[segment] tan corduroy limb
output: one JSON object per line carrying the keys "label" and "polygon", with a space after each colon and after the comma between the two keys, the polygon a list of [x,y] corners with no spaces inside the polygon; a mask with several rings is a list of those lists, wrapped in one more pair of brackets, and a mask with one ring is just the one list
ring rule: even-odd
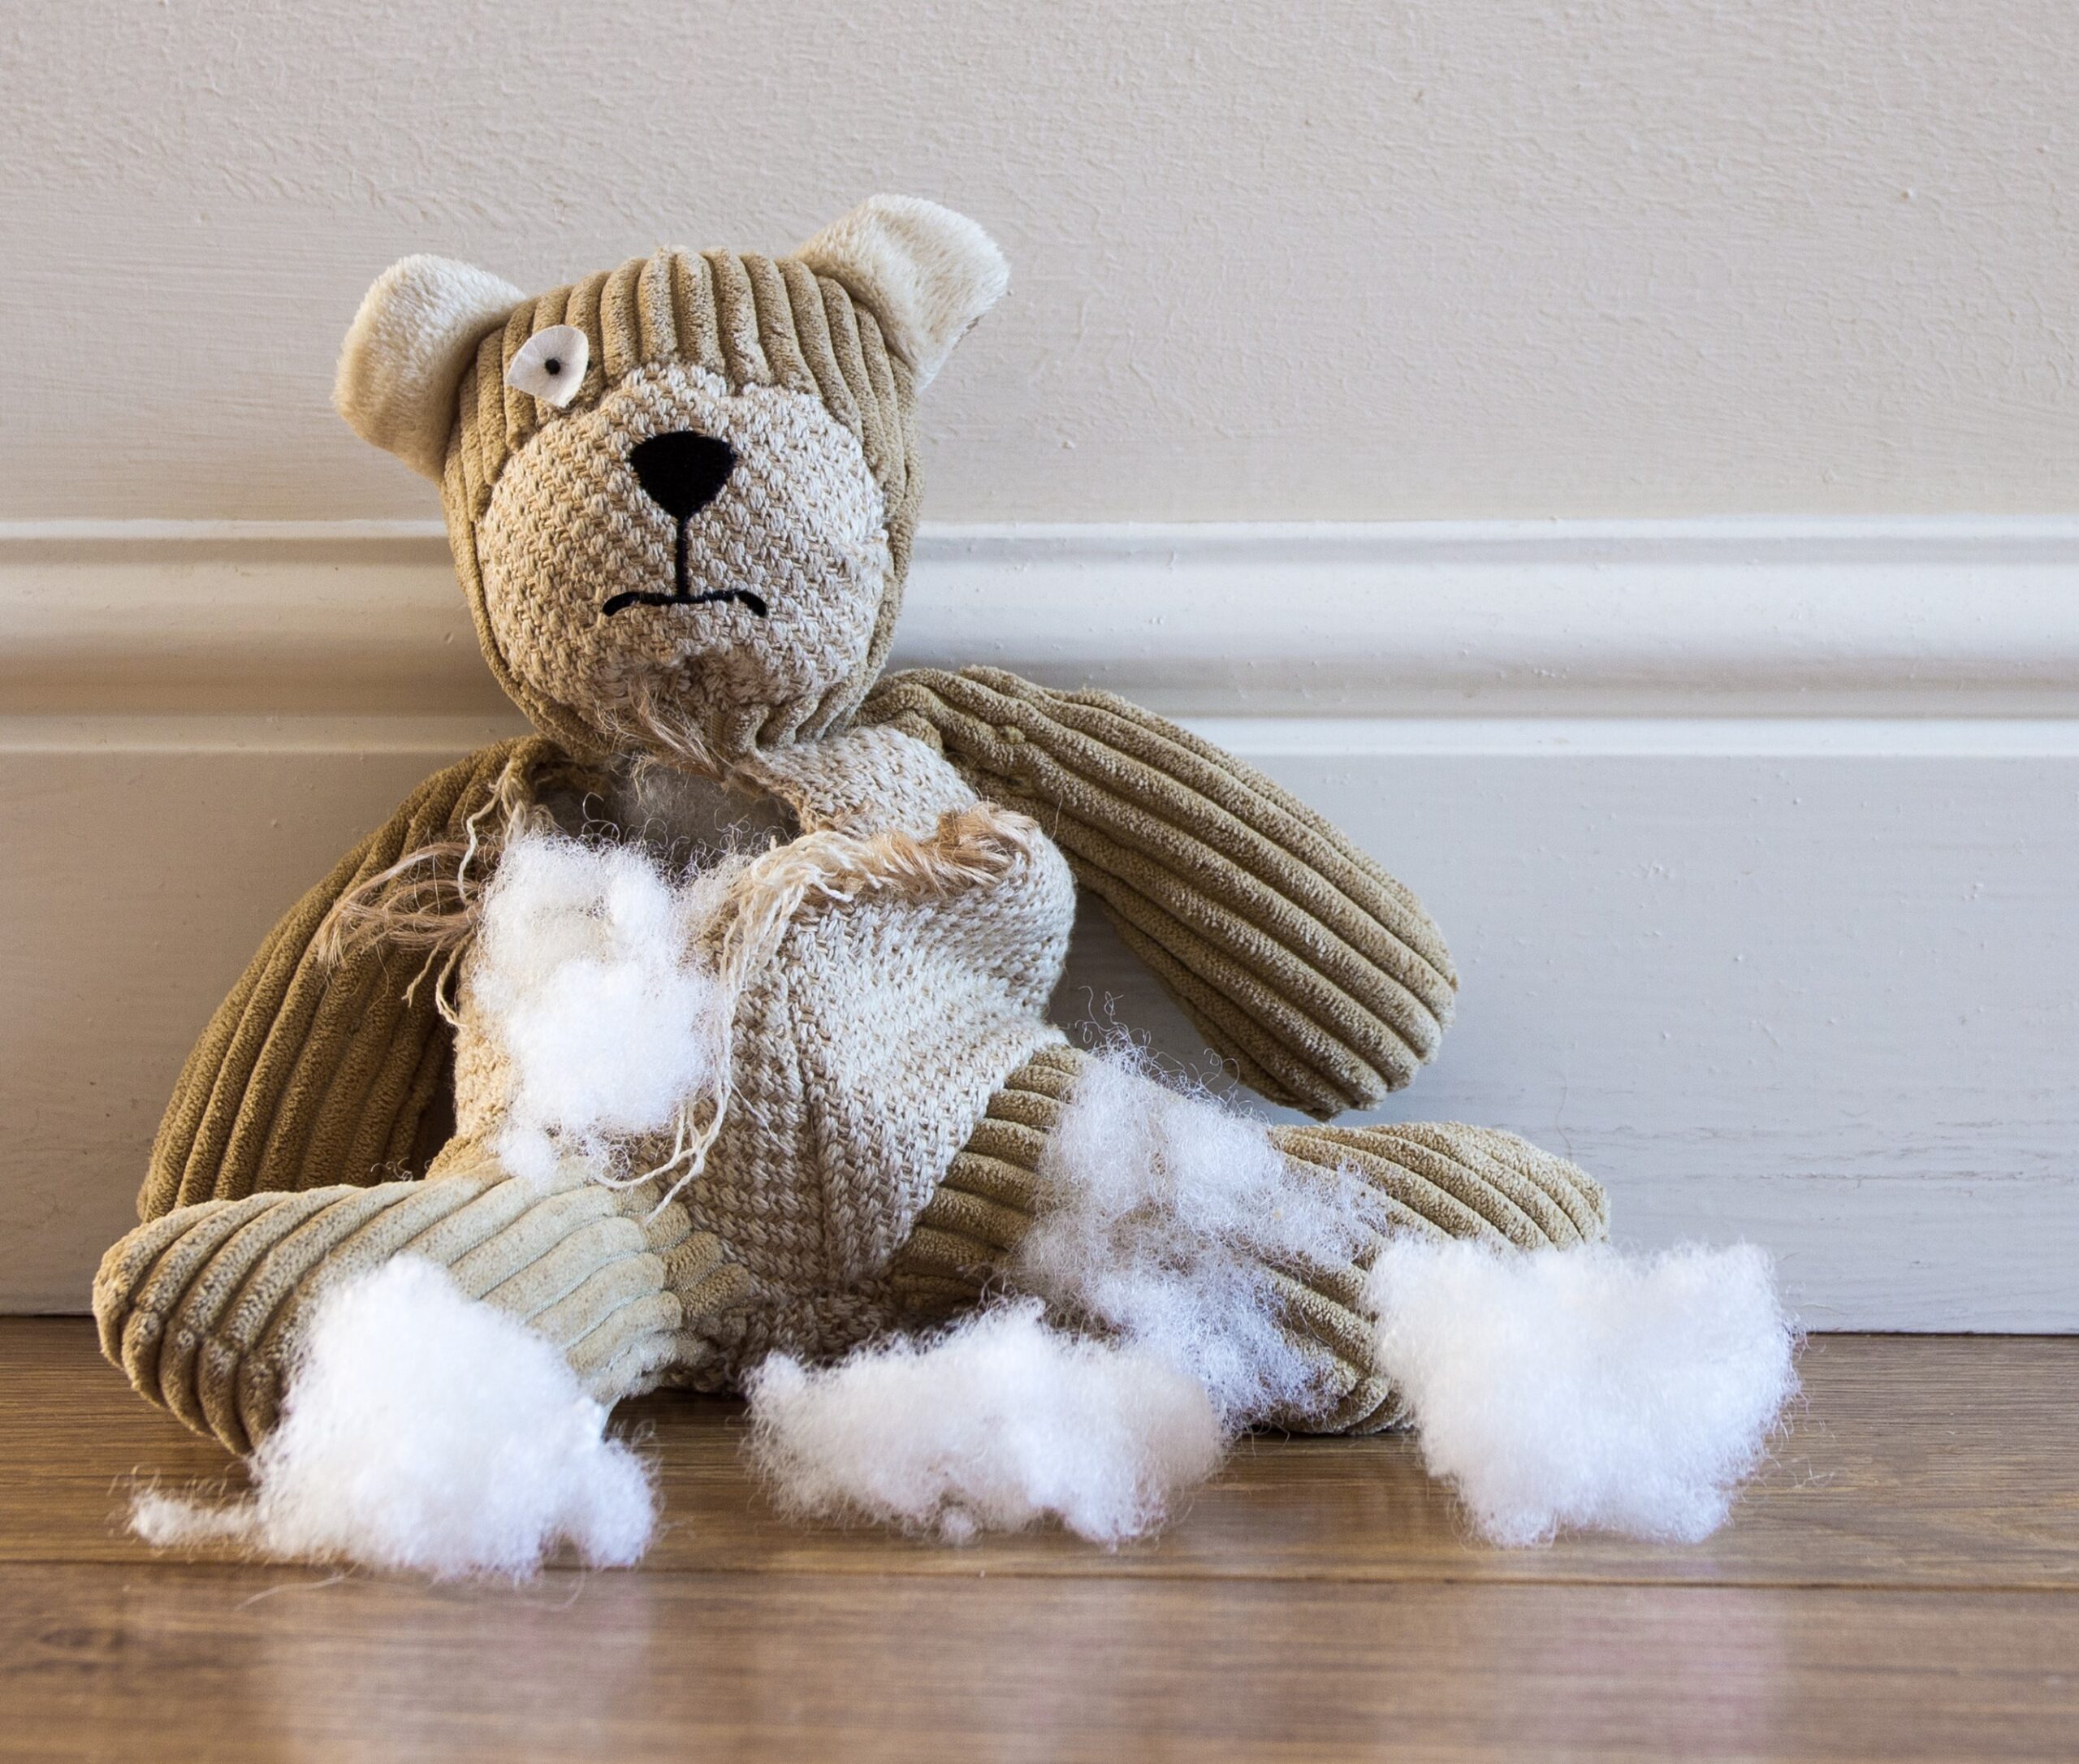
{"label": "tan corduroy limb", "polygon": [[1370,1105],[1406,1083],[1435,1051],[1452,1006],[1457,980],[1441,936],[1412,894],[1329,823],[1253,768],[1171,723],[1108,693],[1052,691],[997,669],[906,671],[883,681],[862,709],[861,722],[893,724],[940,748],[982,795],[1032,815],[1065,853],[1078,881],[1098,897],[1128,946],[1148,962],[1208,1042],[1261,1095],[1321,1117]]}
{"label": "tan corduroy limb", "polygon": [[273,1427],[286,1378],[315,1300],[337,1281],[405,1254],[446,1267],[461,1290],[517,1317],[563,1350],[588,1390],[608,1404],[648,1384],[676,1356],[687,1325],[738,1299],[750,1283],[711,1234],[694,1232],[682,1208],[659,1210],[582,1180],[547,1190],[509,1178],[470,1148],[456,1147],[443,1157],[447,1169],[434,1179],[255,1195],[179,1207],[131,1232],[104,1257],[93,1295],[102,1349],[146,1398],[242,1454]]}
{"label": "tan corduroy limb", "polygon": [[[1606,1206],[1601,1187],[1580,1169],[1505,1131],[1451,1123],[1346,1128],[1273,1126],[1270,1137],[1294,1165],[1355,1174],[1381,1200],[1388,1228],[1532,1248],[1599,1241],[1607,1234]],[[1044,1147],[1089,1057],[1065,1046],[1040,1053],[1008,1080],[923,1212],[893,1268],[894,1292],[906,1310],[920,1319],[944,1319],[972,1306],[987,1286],[1011,1282],[1016,1249],[1048,1200],[1047,1182],[1037,1174]],[[1357,1309],[1367,1269],[1379,1244],[1377,1238],[1347,1265],[1273,1269],[1286,1326],[1316,1372],[1317,1403],[1305,1412],[1276,1416],[1277,1424],[1304,1432],[1359,1432],[1390,1425],[1396,1416],[1391,1391],[1371,1364],[1371,1329]]]}
{"label": "tan corduroy limb", "polygon": [[410,952],[361,949],[334,965],[313,945],[334,903],[413,850],[465,837],[469,819],[492,802],[510,768],[532,777],[562,761],[550,742],[531,737],[488,746],[427,779],[385,824],[348,854],[276,924],[188,1057],[158,1133],[139,1201],[140,1218],[151,1221],[177,1206],[242,1197],[260,1190],[305,1190],[415,1173],[439,1147],[439,1125],[445,1119],[452,1033],[436,1012],[432,979],[413,988],[423,958]]}

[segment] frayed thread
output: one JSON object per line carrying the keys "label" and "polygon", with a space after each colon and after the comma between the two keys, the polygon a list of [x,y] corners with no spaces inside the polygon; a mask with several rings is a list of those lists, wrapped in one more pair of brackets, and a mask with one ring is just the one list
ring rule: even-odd
{"label": "frayed thread", "polygon": [[[549,831],[525,830],[506,839],[497,870],[476,907],[477,938],[465,980],[469,1011],[508,1057],[513,1083],[495,1149],[514,1171],[544,1182],[574,1157],[594,1181],[622,1188],[670,1175],[659,1210],[698,1177],[724,1122],[734,1089],[733,1022],[737,1005],[802,911],[881,890],[912,900],[937,897],[995,880],[1031,858],[1038,828],[1025,816],[979,805],[945,815],[929,840],[893,832],[862,836],[821,829],[753,857],[734,857],[674,882],[638,848],[586,844]],[[662,1165],[629,1174],[625,1147],[674,1131],[674,1149]]]}
{"label": "frayed thread", "polygon": [[430,841],[413,850],[335,900],[313,937],[313,952],[326,966],[335,966],[353,956],[391,948],[446,954],[470,939],[480,912],[484,880],[495,867],[503,845],[522,832],[547,830],[553,822],[534,800],[534,782],[521,755],[508,761],[486,800],[465,819],[463,839]]}

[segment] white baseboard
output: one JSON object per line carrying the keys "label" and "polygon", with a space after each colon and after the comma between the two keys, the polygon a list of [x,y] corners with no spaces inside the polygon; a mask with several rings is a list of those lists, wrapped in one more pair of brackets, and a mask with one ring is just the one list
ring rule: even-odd
{"label": "white baseboard", "polygon": [[[2079,519],[1946,520],[925,528],[919,538],[894,665],[997,664],[1051,683],[1102,685],[1175,716],[2061,716],[2079,715]],[[482,667],[437,524],[58,522],[0,524],[0,703],[18,712],[495,713],[504,707]]]}
{"label": "white baseboard", "polygon": [[[1095,680],[1178,715],[1274,772],[1354,832],[1425,897],[1449,934],[1465,980],[1459,1015],[1437,1063],[1384,1113],[1493,1121],[1572,1153],[1610,1182],[1620,1234],[1639,1242],[1748,1235],[1775,1248],[1814,1327],[2079,1329],[2079,521],[2055,521],[926,531],[905,624],[904,660],[993,663],[1063,684]],[[77,1308],[99,1250],[123,1226],[159,1109],[188,1042],[278,910],[427,770],[515,724],[483,675],[438,534],[430,529],[65,525],[0,528],[0,921],[9,927],[0,1031],[0,1308]],[[1058,1005],[1073,1020],[1103,997],[1187,1058],[1189,1036],[1117,944],[1087,927]]]}

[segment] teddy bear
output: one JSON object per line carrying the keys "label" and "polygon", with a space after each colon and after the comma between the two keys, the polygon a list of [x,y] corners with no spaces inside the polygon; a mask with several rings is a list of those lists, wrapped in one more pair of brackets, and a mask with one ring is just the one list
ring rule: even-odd
{"label": "teddy bear", "polygon": [[[919,509],[915,404],[1008,283],[1002,255],[976,223],[922,199],[877,197],[784,256],[665,249],[536,296],[460,262],[407,257],[374,282],[345,339],[335,401],[356,433],[434,482],[486,664],[534,729],[430,777],[282,919],[188,1057],[153,1148],[136,1227],[108,1252],[93,1291],[102,1348],[145,1396],[241,1454],[267,1440],[327,1291],[408,1256],[547,1344],[601,1407],[661,1386],[742,1389],[768,1364],[805,1373],[1019,1299],[1090,1339],[1117,1329],[1090,1282],[1052,1281],[1028,1249],[1085,1168],[1139,1158],[1188,1198],[1190,1138],[1149,1139],[1169,1105],[1048,1021],[1080,890],[1094,898],[1234,1079],[1321,1123],[1405,1084],[1437,1048],[1458,983],[1437,927],[1376,859],[1264,775],[1182,728],[1105,693],[1048,689],[990,668],[884,674]],[[1459,1125],[1246,1126],[1223,1265],[1287,1369],[1238,1412],[1247,1424],[1331,1433],[1378,1429],[1401,1413],[1366,1285],[1389,1239],[1461,1239],[1526,1251],[1593,1244],[1607,1230],[1602,1191],[1580,1170],[1509,1133]],[[1193,1230],[1185,1203],[1148,1208],[1113,1213]],[[1109,1083],[1107,1140],[1075,1111]]]}

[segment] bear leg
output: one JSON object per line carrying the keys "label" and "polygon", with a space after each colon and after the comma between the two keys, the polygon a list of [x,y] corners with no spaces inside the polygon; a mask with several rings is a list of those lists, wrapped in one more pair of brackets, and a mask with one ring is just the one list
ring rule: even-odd
{"label": "bear leg", "polygon": [[446,1269],[462,1291],[517,1316],[563,1350],[586,1389],[607,1405],[650,1385],[672,1358],[687,1319],[684,1293],[726,1303],[730,1269],[715,1238],[694,1231],[683,1209],[673,1205],[647,1217],[649,1201],[578,1179],[547,1188],[510,1177],[475,1148],[457,1144],[443,1154],[428,1178],[204,1201],[175,1208],[125,1236],[104,1257],[93,1295],[102,1350],[147,1399],[242,1455],[274,1427],[305,1326],[319,1296],[335,1283],[399,1256],[420,1256]]}
{"label": "bear leg", "polygon": [[[1356,1179],[1369,1191],[1385,1230],[1474,1239],[1525,1250],[1599,1242],[1607,1235],[1607,1205],[1601,1186],[1578,1167],[1508,1132],[1456,1123],[1340,1127],[1275,1126],[1266,1131],[1297,1176]],[[1049,1201],[1043,1155],[1091,1057],[1061,1045],[1036,1054],[1006,1081],[926,1208],[891,1272],[905,1310],[925,1324],[970,1309],[987,1288],[1014,1286],[1017,1249]],[[1273,1265],[1269,1270],[1286,1334],[1313,1373],[1313,1397],[1302,1411],[1270,1416],[1270,1424],[1302,1432],[1365,1432],[1393,1425],[1399,1414],[1392,1391],[1372,1364],[1372,1325],[1361,1308],[1364,1283],[1383,1237],[1370,1233],[1363,1247],[1340,1265]]]}

